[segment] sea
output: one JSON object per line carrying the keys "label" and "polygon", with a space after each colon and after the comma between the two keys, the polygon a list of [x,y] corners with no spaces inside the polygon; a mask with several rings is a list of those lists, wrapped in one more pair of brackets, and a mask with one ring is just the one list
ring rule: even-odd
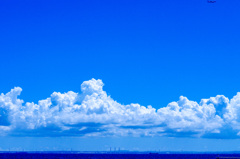
{"label": "sea", "polygon": [[4,152],[0,153],[0,159],[240,159],[240,154],[162,154],[154,153],[134,154],[135,153],[129,154],[113,154],[107,153],[109,154],[103,153],[49,153],[43,152],[39,153],[25,152]]}

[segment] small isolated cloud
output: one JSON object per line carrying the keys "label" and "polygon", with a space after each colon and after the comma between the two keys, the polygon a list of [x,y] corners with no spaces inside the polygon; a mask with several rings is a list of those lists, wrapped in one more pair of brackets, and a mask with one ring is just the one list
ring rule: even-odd
{"label": "small isolated cloud", "polygon": [[240,137],[240,92],[230,100],[226,96],[220,95],[206,99],[202,99],[199,103],[189,100],[187,97],[181,96],[178,101],[169,103],[166,107],[162,107],[157,110],[151,106],[142,106],[138,104],[134,104],[124,105],[117,102],[110,97],[103,89],[103,82],[100,80],[92,79],[81,84],[81,93],[78,93],[70,91],[65,93],[53,92],[49,98],[43,100],[39,100],[38,103],[25,102],[18,98],[22,90],[20,87],[16,87],[6,94],[0,94],[0,135],[21,136],[176,136],[199,137],[207,137],[236,138]]}

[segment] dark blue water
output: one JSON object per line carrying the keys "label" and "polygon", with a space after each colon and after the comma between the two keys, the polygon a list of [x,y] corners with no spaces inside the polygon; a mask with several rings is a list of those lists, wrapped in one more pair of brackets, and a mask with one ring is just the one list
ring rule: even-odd
{"label": "dark blue water", "polygon": [[0,158],[3,159],[214,159],[218,158],[221,159],[228,159],[226,158],[233,159],[240,159],[240,154],[220,154],[222,155],[214,154],[66,154],[36,153],[0,153]]}

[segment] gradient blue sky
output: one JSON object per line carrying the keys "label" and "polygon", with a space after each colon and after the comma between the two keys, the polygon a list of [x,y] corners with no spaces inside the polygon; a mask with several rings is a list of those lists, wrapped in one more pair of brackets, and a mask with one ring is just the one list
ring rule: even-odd
{"label": "gradient blue sky", "polygon": [[[156,0],[140,1],[110,1],[74,0],[70,1],[56,0],[37,0],[9,1],[5,0],[0,2],[0,17],[1,23],[0,28],[1,32],[0,37],[0,93],[7,93],[15,86],[20,86],[23,90],[20,97],[25,101],[32,102],[47,98],[53,92],[65,92],[70,91],[79,92],[81,83],[92,78],[102,79],[105,85],[104,90],[115,100],[122,104],[137,103],[145,106],[150,105],[157,109],[165,106],[172,101],[177,101],[179,96],[183,95],[194,101],[200,102],[201,99],[223,94],[231,99],[240,89],[239,61],[240,57],[240,19],[240,0],[218,0],[213,4],[208,3],[204,0],[170,0],[162,1]],[[225,150],[226,144],[218,144],[216,148],[205,148],[214,143],[228,143],[232,145],[231,150],[239,150],[238,139],[230,140],[182,138],[175,139],[169,138],[124,138],[119,145],[119,139],[101,138],[95,140],[78,138],[78,140],[68,139],[59,137],[46,140],[45,147],[37,143],[35,149],[43,150],[53,146],[53,142],[60,149],[68,149],[67,143],[71,141],[78,150],[85,150],[81,145],[91,140],[93,145],[89,146],[89,150],[104,150],[96,145],[100,142],[106,143],[106,149],[115,146],[130,149],[149,150],[148,148],[138,147],[139,143],[154,142],[150,150],[195,150],[191,145],[195,145],[199,142],[205,146],[197,146],[196,150],[202,151],[209,150]],[[9,145],[0,143],[1,149],[18,148],[25,139],[20,137],[6,137],[1,140],[7,140],[11,138]],[[36,141],[45,141],[37,137],[28,139],[30,143],[22,147],[29,150]],[[171,143],[175,141],[183,147],[180,148]],[[59,142],[66,143],[63,147]],[[132,141],[130,145],[127,141]],[[111,145],[111,141],[116,143]]]}

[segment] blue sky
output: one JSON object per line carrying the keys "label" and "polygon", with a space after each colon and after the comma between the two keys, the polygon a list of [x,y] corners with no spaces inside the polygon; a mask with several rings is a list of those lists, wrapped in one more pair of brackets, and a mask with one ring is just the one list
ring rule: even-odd
{"label": "blue sky", "polygon": [[[101,79],[104,84],[103,90],[96,90],[100,95],[106,91],[107,95],[100,98],[107,103],[109,98],[124,107],[133,103],[138,103],[141,107],[151,105],[154,109],[164,108],[173,101],[179,101],[180,96],[186,97],[191,101],[195,101],[200,104],[201,99],[207,99],[221,95],[225,95],[218,102],[225,107],[229,105],[234,108],[238,107],[238,102],[228,103],[225,98],[233,99],[240,89],[238,69],[240,69],[239,60],[240,26],[239,15],[240,2],[236,0],[229,1],[219,0],[213,4],[209,4],[205,0],[139,1],[49,1],[0,1],[1,34],[0,39],[0,67],[1,71],[0,86],[0,92],[5,94],[18,85],[23,91],[18,98],[23,99],[24,103],[12,103],[13,105],[26,107],[25,102],[33,102],[37,104],[41,100],[51,97],[52,102],[54,97],[57,107],[61,94],[50,95],[54,92],[66,92],[71,91],[81,93],[81,84],[92,79]],[[203,127],[195,128],[189,127],[179,134],[170,123],[167,127],[154,124],[168,132],[164,137],[155,137],[147,141],[170,143],[175,141],[184,147],[185,141],[200,141],[206,145],[219,142],[219,138],[225,138],[221,142],[232,143],[236,149],[238,140],[236,136],[238,124],[223,124],[213,116],[215,127],[211,131],[220,131],[222,135],[207,133],[197,138],[193,135],[203,131]],[[58,142],[67,140],[66,136],[76,135],[77,131],[55,134],[50,131],[60,124],[38,128],[31,131],[29,129],[37,119],[25,119],[30,121],[27,129],[17,123],[11,133],[3,133],[5,139],[12,138],[12,143],[8,147],[13,148],[25,138],[31,136],[31,139],[25,149],[30,148],[33,143],[43,137],[50,137],[49,141],[64,149],[66,145],[60,146]],[[4,101],[2,105],[5,116],[1,114],[1,123],[6,126],[13,123],[13,118],[20,114],[9,114],[6,102],[9,96],[5,95],[1,97]],[[96,143],[100,140],[108,145],[117,139],[111,136],[94,140],[89,137],[79,138],[80,143],[76,141],[75,145],[84,143],[89,140],[93,141],[92,150],[98,150]],[[146,142],[146,137],[141,135],[136,140],[133,136],[122,137],[134,141],[128,149],[137,149],[138,143]],[[96,121],[102,124],[108,122],[89,118],[89,124],[78,128],[83,129]],[[141,116],[128,123],[135,124],[144,118]],[[167,145],[167,150],[185,149]],[[89,84],[85,87],[100,86],[94,82]],[[159,149],[159,144],[153,144],[152,149]],[[227,122],[221,113],[215,113],[224,119],[223,123]],[[126,139],[120,146],[129,145]],[[45,148],[37,145],[36,149],[46,149],[48,141]],[[61,122],[66,122],[70,119],[66,116]],[[7,149],[6,145],[0,144],[1,149]],[[206,151],[202,147],[195,148],[200,151]],[[86,99],[88,106],[92,106],[90,101]],[[217,112],[219,103],[214,105]],[[160,116],[167,115],[162,110]],[[21,92],[17,88],[14,94]],[[238,122],[238,118],[234,117],[234,122]],[[223,150],[225,144],[217,150]],[[79,145],[79,150],[85,149]],[[63,115],[57,113],[56,116]],[[120,120],[119,125],[123,124]],[[108,130],[114,131],[108,127]],[[52,138],[55,135],[59,137]],[[194,144],[198,142],[189,142]]]}

